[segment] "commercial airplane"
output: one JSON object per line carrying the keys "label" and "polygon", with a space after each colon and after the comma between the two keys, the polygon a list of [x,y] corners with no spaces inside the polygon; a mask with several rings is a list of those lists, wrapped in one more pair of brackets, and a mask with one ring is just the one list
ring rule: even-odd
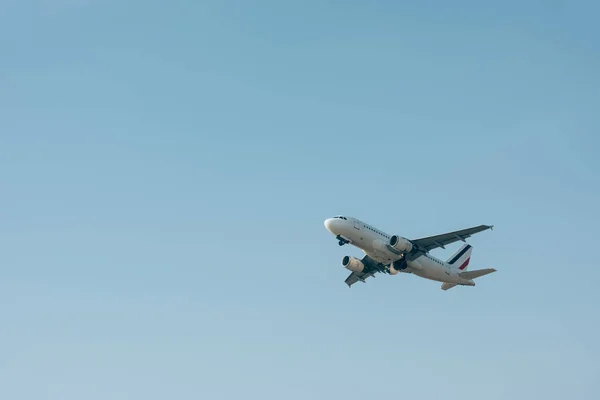
{"label": "commercial airplane", "polygon": [[[468,271],[472,248],[465,240],[476,233],[494,228],[493,226],[483,225],[443,234],[410,240],[397,235],[390,235],[363,222],[353,217],[338,216],[324,220],[324,226],[335,236],[340,246],[351,244],[361,249],[366,255],[361,259],[345,255],[342,260],[342,265],[352,272],[344,282],[350,287],[359,280],[364,283],[367,278],[378,272],[395,275],[399,272],[410,273],[426,279],[442,282],[441,289],[448,290],[458,285],[469,286],[475,286],[473,279],[495,272],[495,269],[484,269]],[[429,255],[430,250],[441,247],[458,241],[466,242],[446,262]]]}

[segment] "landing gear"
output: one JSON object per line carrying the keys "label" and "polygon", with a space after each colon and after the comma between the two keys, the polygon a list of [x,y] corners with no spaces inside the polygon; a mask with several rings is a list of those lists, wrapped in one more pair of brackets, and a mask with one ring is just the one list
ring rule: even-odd
{"label": "landing gear", "polygon": [[342,246],[349,243],[350,242],[339,235],[336,238],[340,241],[338,242],[339,246]]}
{"label": "landing gear", "polygon": [[404,270],[407,268],[407,262],[405,258],[403,256],[403,258],[393,263],[393,268],[399,271]]}

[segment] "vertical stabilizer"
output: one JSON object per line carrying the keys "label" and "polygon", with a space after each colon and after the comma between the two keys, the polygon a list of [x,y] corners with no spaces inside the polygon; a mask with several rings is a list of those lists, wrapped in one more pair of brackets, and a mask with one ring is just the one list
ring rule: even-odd
{"label": "vertical stabilizer", "polygon": [[468,263],[469,265],[472,250],[472,246],[468,244],[465,244],[454,253],[447,261],[447,263],[461,271],[466,271],[468,268]]}

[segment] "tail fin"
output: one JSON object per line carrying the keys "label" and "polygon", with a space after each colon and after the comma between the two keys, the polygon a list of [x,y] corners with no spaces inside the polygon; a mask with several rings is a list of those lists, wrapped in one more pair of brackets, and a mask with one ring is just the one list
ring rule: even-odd
{"label": "tail fin", "polygon": [[465,244],[454,253],[446,262],[452,266],[457,266],[459,271],[466,271],[468,268],[468,263],[469,265],[472,250],[472,246],[468,244]]}

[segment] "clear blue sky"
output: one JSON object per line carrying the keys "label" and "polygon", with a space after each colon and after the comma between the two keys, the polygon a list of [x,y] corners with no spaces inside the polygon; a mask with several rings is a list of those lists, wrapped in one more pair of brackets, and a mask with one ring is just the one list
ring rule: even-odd
{"label": "clear blue sky", "polygon": [[[599,6],[591,1],[507,1],[484,7],[479,1],[423,1],[418,5],[387,1],[232,2],[228,1],[5,0],[0,5],[0,398],[13,400],[146,399],[426,399],[597,399],[600,371],[599,248],[600,43]],[[323,226],[323,219],[336,214],[354,215],[390,233],[413,238],[481,224],[495,224],[496,229],[473,237],[472,268],[497,268],[499,272],[480,279],[477,287],[440,291],[439,284],[409,276],[382,276],[348,290],[342,256],[361,254],[357,249],[341,248]],[[433,254],[446,259],[456,246]]]}

